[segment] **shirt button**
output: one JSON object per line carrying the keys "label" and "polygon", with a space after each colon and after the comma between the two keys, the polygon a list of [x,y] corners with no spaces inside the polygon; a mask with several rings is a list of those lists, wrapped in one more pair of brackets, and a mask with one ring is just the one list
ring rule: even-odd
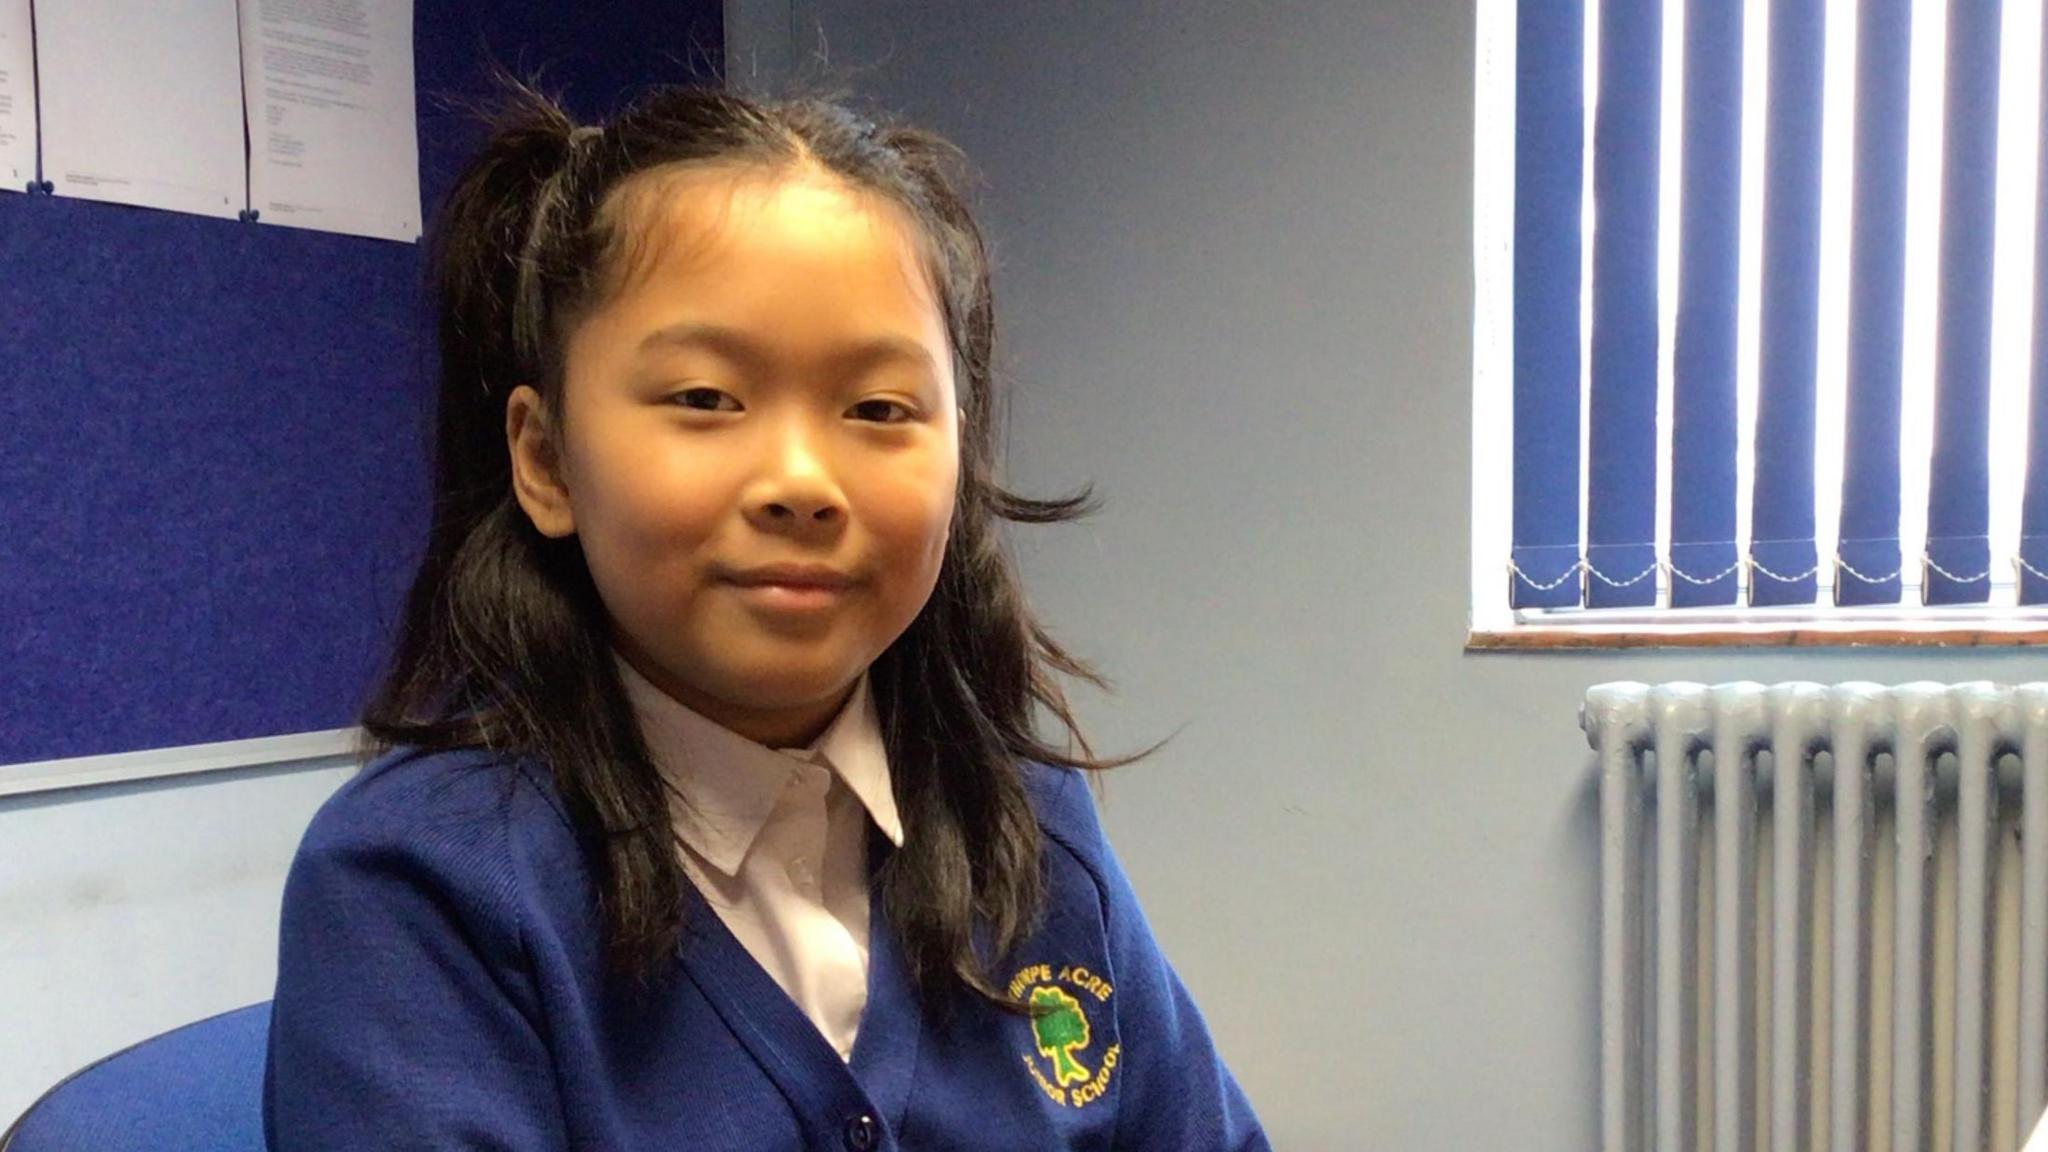
{"label": "shirt button", "polygon": [[863,1114],[848,1119],[845,1125],[843,1136],[845,1146],[853,1152],[866,1152],[877,1147],[879,1143],[879,1134],[876,1122],[871,1116]]}

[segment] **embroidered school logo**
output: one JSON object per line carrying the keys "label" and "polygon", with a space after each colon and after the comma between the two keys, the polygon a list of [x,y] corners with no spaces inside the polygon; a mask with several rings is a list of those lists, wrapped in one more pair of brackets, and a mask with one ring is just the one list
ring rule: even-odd
{"label": "embroidered school logo", "polygon": [[1083,967],[1040,964],[1021,969],[1008,985],[1009,995],[1032,1009],[1031,1030],[1034,1049],[1021,1055],[1026,1068],[1048,1099],[1059,1105],[1081,1108],[1100,1098],[1106,1091],[1120,1056],[1120,1043],[1094,1052],[1094,1034],[1087,1008],[1107,1004],[1114,990],[1108,982]]}
{"label": "embroidered school logo", "polygon": [[1073,1054],[1076,1049],[1084,1049],[1090,1044],[1090,1027],[1079,1002],[1066,992],[1055,987],[1039,986],[1032,989],[1030,1005],[1043,1013],[1034,1018],[1033,1028],[1038,1054],[1052,1060],[1056,1085],[1064,1086],[1072,1082],[1086,1082],[1090,1077],[1088,1070],[1079,1064]]}

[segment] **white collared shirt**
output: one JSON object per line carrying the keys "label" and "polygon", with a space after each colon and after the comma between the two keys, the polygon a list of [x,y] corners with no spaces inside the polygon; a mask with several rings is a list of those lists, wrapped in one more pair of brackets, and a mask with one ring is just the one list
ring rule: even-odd
{"label": "white collared shirt", "polygon": [[806,749],[772,749],[721,726],[662,692],[623,660],[615,659],[655,765],[689,803],[672,805],[684,871],[736,938],[811,1020],[844,1060],[850,1058],[867,994],[869,920],[865,827],[870,819],[898,847],[904,842],[878,722],[865,674],[828,728]]}

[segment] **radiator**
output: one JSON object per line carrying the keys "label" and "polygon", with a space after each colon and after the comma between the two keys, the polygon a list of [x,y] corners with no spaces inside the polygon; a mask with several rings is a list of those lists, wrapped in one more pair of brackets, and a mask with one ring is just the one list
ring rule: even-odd
{"label": "radiator", "polygon": [[1601,818],[1601,1127],[1603,1152],[1865,1152],[2010,1152],[2048,1105],[2048,685],[1614,684],[1589,690],[1581,720],[1598,760]]}

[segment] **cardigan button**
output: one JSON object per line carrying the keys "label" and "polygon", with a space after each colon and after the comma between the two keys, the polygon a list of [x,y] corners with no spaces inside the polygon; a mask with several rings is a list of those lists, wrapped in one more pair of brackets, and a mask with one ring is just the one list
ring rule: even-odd
{"label": "cardigan button", "polygon": [[848,1119],[845,1125],[843,1135],[845,1146],[852,1152],[869,1152],[879,1145],[878,1127],[872,1116],[863,1114]]}

